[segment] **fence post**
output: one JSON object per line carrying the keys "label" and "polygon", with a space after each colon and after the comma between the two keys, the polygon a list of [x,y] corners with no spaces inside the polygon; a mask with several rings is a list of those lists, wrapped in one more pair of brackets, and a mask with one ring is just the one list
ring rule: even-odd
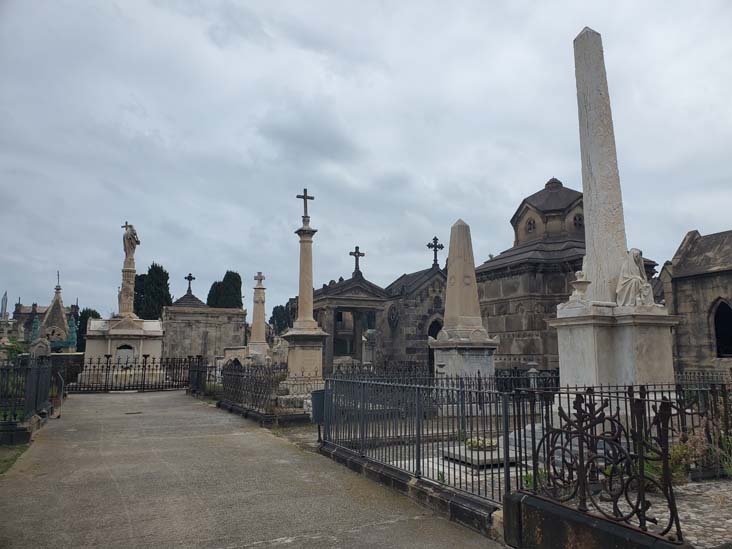
{"label": "fence post", "polygon": [[149,355],[150,354],[144,354],[143,356],[142,373],[142,386],[141,391],[145,392],[145,384],[146,374],[147,362]]}
{"label": "fence post", "polygon": [[418,385],[415,390],[416,394],[415,410],[416,420],[415,427],[416,431],[415,436],[415,441],[416,445],[415,452],[415,475],[417,478],[421,477],[421,462],[422,456],[421,449],[422,435],[421,437],[422,423],[421,389]]}
{"label": "fence post", "polygon": [[361,380],[360,385],[360,396],[359,417],[360,421],[359,423],[360,445],[360,455],[365,457],[365,382]]}
{"label": "fence post", "polygon": [[458,412],[460,420],[460,436],[463,441],[467,438],[466,411],[465,404],[465,389],[463,376],[459,378],[458,405]]}
{"label": "fence post", "polygon": [[504,491],[504,497],[511,493],[510,470],[510,434],[509,411],[509,393],[501,393],[502,407],[503,447]]}
{"label": "fence post", "polygon": [[109,379],[111,364],[111,359],[112,355],[110,354],[105,354],[106,363],[105,366],[106,373],[105,374],[105,381],[104,390],[109,392],[110,388],[109,383]]}

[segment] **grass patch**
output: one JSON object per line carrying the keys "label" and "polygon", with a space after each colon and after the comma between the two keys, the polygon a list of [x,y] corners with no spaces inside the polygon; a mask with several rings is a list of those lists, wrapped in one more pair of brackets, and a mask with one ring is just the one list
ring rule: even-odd
{"label": "grass patch", "polygon": [[29,448],[30,444],[22,444],[24,445],[4,446],[0,446],[0,475],[1,475],[8,471],[19,457]]}

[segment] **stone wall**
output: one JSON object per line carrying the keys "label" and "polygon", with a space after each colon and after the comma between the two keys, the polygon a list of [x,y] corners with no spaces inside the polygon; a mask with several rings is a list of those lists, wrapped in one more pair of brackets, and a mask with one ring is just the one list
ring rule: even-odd
{"label": "stone wall", "polygon": [[223,356],[225,347],[237,347],[243,345],[246,315],[245,310],[221,308],[196,308],[166,307],[163,313],[163,357],[169,357],[204,356],[207,360],[212,361],[218,356]]}
{"label": "stone wall", "polygon": [[523,272],[495,274],[478,273],[478,290],[484,326],[490,335],[499,337],[499,345],[495,355],[495,368],[500,369],[516,367],[525,367],[530,362],[537,362],[540,369],[553,369],[559,366],[556,331],[548,327],[545,320],[555,318],[557,305],[567,300],[571,291],[568,283],[574,279],[573,271],[569,269],[565,272],[556,271],[542,272],[535,270],[524,270]]}
{"label": "stone wall", "polygon": [[680,316],[680,322],[675,331],[675,370],[690,370],[708,368],[720,369],[729,371],[732,366],[732,358],[717,357],[714,323],[714,314],[720,298],[732,300],[732,272],[723,272],[716,274],[706,274],[692,277],[668,279],[664,279],[664,294],[667,306],[671,313]]}
{"label": "stone wall", "polygon": [[[436,320],[442,326],[444,314],[444,304],[445,286],[442,280],[437,279],[411,295],[399,296],[392,298],[385,303],[385,314],[380,315],[377,327],[381,341],[380,346],[385,360],[404,362],[417,362],[421,364],[427,363],[429,359],[429,349],[427,343],[428,332],[431,324]],[[399,320],[393,328],[389,321],[390,309],[397,312]]]}

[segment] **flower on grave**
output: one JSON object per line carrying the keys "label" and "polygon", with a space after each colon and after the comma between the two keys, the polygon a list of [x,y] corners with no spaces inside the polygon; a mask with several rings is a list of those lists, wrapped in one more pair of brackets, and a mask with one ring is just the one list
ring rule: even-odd
{"label": "flower on grave", "polygon": [[466,439],[465,443],[467,448],[473,450],[492,450],[498,448],[498,442],[492,439],[479,437],[472,438]]}

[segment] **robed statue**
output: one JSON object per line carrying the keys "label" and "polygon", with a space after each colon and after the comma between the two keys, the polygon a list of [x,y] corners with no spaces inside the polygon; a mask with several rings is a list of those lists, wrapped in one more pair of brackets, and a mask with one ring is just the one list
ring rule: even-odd
{"label": "robed statue", "polygon": [[646,276],[642,254],[640,250],[634,248],[628,251],[624,261],[621,267],[616,290],[617,296],[616,301],[619,306],[653,306],[654,302],[652,288]]}
{"label": "robed statue", "polygon": [[139,238],[134,226],[126,222],[121,228],[125,229],[123,237],[123,247],[125,254],[125,261],[134,260],[134,255],[136,247],[140,244]]}

